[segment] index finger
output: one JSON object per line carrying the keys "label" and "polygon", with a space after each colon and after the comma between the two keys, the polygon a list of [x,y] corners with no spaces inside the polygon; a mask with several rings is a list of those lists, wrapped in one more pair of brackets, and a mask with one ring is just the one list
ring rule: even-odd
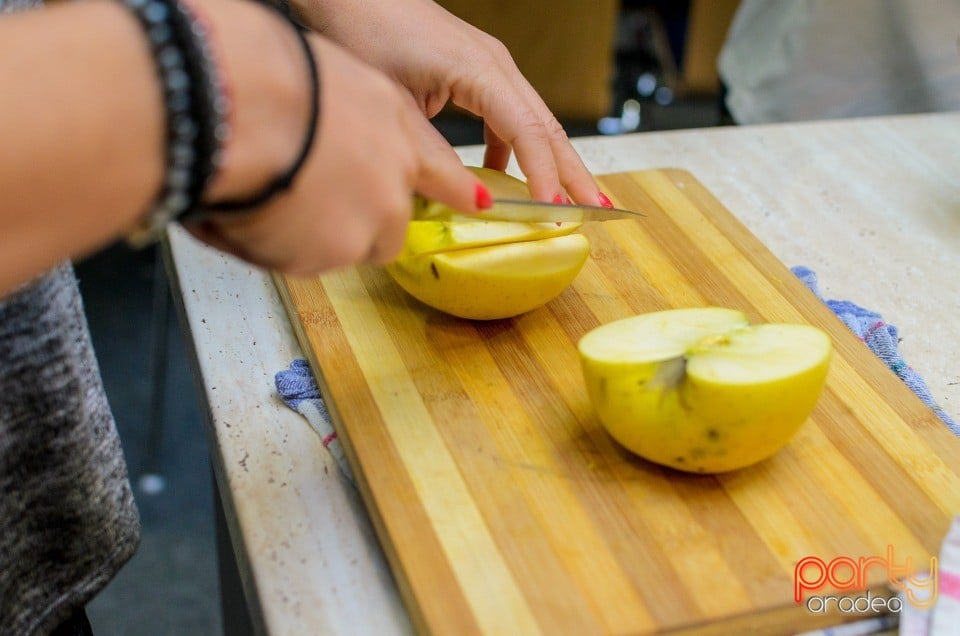
{"label": "index finger", "polygon": [[483,118],[486,126],[507,147],[512,148],[527,179],[532,198],[542,201],[554,201],[558,196],[563,197],[563,192],[547,129],[539,114],[524,98],[522,91],[518,91],[502,72],[498,75],[499,83],[486,80],[482,86],[471,83],[457,85],[451,93],[452,102]]}
{"label": "index finger", "polygon": [[[512,149],[520,166],[526,177],[531,196],[536,200],[545,201],[558,201],[566,198],[559,178],[559,174],[547,128],[536,112],[514,100],[495,105],[488,110],[485,119],[493,133]],[[521,108],[519,116],[511,118],[509,113],[517,108]]]}
{"label": "index finger", "polygon": [[[517,88],[541,119],[544,125],[560,182],[574,200],[583,204],[609,206],[610,202],[600,191],[592,175],[573,146],[563,127],[531,84],[520,74],[519,69],[514,68]],[[525,168],[521,162],[521,169]]]}
{"label": "index finger", "polygon": [[[497,72],[481,86],[467,85],[466,90],[452,91],[453,102],[484,118],[490,162],[503,161],[509,157],[509,148],[513,149],[520,167],[527,178],[528,186],[534,199],[548,201],[563,200],[567,191],[575,201],[593,205],[605,205],[604,200],[595,181],[571,143],[563,128],[537,93],[516,67],[508,53],[496,66]],[[499,143],[492,148],[489,144],[491,136]]]}

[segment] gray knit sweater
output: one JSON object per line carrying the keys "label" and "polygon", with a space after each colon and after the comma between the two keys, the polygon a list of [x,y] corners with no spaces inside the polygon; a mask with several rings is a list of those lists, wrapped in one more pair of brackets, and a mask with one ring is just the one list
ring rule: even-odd
{"label": "gray knit sweater", "polygon": [[0,301],[0,634],[46,634],[103,588],[135,551],[139,537],[139,522],[115,425],[106,399],[90,341],[78,287],[71,266],[65,265]]}
{"label": "gray knit sweater", "polygon": [[[47,634],[101,590],[133,554],[138,544],[140,526],[115,425],[106,398],[88,332],[77,283],[71,267],[66,264],[10,295],[0,298],[0,635]],[[42,0],[0,0],[0,15],[39,6]]]}

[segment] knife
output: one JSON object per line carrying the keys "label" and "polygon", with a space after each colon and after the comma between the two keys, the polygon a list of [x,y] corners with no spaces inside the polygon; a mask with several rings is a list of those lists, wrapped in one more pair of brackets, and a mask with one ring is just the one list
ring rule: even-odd
{"label": "knife", "polygon": [[440,221],[463,222],[491,221],[522,222],[526,223],[537,222],[587,222],[645,218],[644,214],[622,209],[574,204],[557,204],[525,200],[495,199],[492,206],[476,214],[467,215],[458,213],[447,206],[415,193],[414,202],[413,221]]}

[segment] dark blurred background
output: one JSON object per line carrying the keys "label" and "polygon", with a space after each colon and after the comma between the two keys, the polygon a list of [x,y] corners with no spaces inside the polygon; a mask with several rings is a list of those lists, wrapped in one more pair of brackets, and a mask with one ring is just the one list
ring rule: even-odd
{"label": "dark blurred background", "polygon": [[[118,425],[144,526],[140,550],[112,584],[87,609],[96,635],[201,635],[222,633],[214,523],[215,508],[207,441],[184,338],[174,314],[165,279],[154,249],[132,251],[118,244],[76,265],[103,377]],[[525,0],[447,0],[439,3],[502,40],[571,136],[626,133],[724,125],[729,122],[722,105],[715,68],[717,55],[738,0],[698,0],[667,2],[553,0],[547,16],[542,3]],[[434,119],[438,128],[453,145],[482,144],[482,122],[449,108]]]}

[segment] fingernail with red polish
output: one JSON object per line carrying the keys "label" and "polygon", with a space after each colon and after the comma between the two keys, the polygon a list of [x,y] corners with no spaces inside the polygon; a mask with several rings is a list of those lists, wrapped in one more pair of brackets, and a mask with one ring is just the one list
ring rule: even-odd
{"label": "fingernail with red polish", "polygon": [[601,191],[598,195],[598,199],[602,207],[609,208],[613,208],[614,206],[609,198]]}
{"label": "fingernail with red polish", "polygon": [[482,183],[477,183],[475,190],[475,200],[477,208],[482,210],[490,208],[493,204],[492,197],[488,189]]}
{"label": "fingernail with red polish", "polygon": [[556,204],[560,204],[564,203],[563,197],[559,194],[555,195],[552,202]]}
{"label": "fingernail with red polish", "polygon": [[572,205],[573,203],[572,199],[569,196],[564,198],[564,203],[568,205]]}

